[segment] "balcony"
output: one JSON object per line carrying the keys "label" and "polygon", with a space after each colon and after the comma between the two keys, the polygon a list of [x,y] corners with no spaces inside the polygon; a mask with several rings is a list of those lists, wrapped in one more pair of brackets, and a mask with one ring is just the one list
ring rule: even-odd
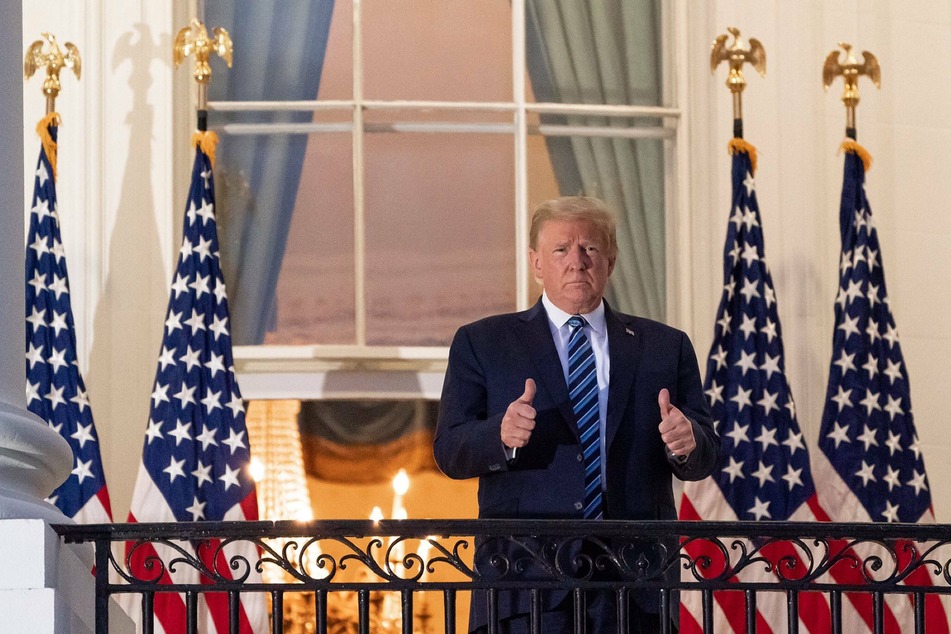
{"label": "balcony", "polygon": [[96,567],[96,633],[107,634],[109,598],[124,595],[145,613],[143,632],[152,632],[152,613],[165,597],[182,596],[180,631],[198,632],[208,603],[226,604],[232,633],[238,631],[239,604],[251,597],[268,606],[271,633],[317,632],[321,634],[351,632],[453,633],[465,631],[470,592],[483,592],[488,632],[498,632],[499,609],[511,590],[527,593],[532,632],[546,632],[542,606],[547,592],[564,592],[575,608],[574,632],[585,633],[584,604],[595,591],[617,596],[619,629],[626,632],[628,598],[639,592],[655,592],[662,615],[663,632],[670,632],[669,616],[677,610],[677,596],[693,606],[697,629],[713,633],[718,617],[755,633],[758,615],[780,615],[782,631],[799,632],[801,622],[820,623],[827,632],[852,632],[849,619],[863,617],[871,632],[883,632],[897,625],[902,632],[926,633],[933,609],[951,593],[951,525],[926,525],[742,522],[662,522],[528,520],[246,522],[53,526],[65,543],[94,543]]}

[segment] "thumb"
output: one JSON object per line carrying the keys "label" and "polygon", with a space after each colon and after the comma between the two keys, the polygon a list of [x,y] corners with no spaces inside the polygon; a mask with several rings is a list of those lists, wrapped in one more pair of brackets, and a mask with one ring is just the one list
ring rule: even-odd
{"label": "thumb", "polygon": [[658,398],[658,403],[660,408],[661,416],[665,419],[672,409],[670,402],[669,392],[666,388],[662,388],[659,393]]}
{"label": "thumb", "polygon": [[536,385],[533,379],[529,378],[525,382],[525,389],[523,394],[518,400],[526,404],[531,405],[533,401],[534,397],[536,393]]}

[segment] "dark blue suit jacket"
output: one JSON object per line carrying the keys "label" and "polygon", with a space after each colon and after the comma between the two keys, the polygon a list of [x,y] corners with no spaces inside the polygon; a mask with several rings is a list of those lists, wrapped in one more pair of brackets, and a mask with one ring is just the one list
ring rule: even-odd
{"label": "dark blue suit jacket", "polygon": [[[540,301],[527,311],[486,318],[460,328],[451,345],[434,443],[435,462],[446,475],[456,479],[479,477],[479,518],[581,518],[584,481],[577,427],[563,372],[543,305]],[[719,446],[701,384],[696,357],[688,337],[683,332],[654,321],[614,312],[606,306],[610,370],[606,428],[606,519],[644,520],[676,518],[670,475],[686,480],[702,479],[712,472],[718,460]],[[522,395],[527,377],[536,380],[536,426],[529,441],[512,464],[507,463],[500,437],[501,420],[509,404]],[[668,459],[658,428],[661,419],[657,395],[662,388],[668,388],[671,400],[693,424],[697,446],[683,465]],[[499,614],[501,618],[529,611],[528,594],[499,593]],[[484,595],[474,592],[471,622],[474,627],[485,623]],[[657,612],[657,593],[635,593],[638,604],[648,612]],[[546,599],[549,608],[565,596],[556,592]]]}

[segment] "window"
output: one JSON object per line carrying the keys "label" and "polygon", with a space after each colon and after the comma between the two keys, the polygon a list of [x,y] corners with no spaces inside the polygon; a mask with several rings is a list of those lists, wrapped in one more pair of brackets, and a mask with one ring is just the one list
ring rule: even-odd
{"label": "window", "polygon": [[205,24],[229,28],[235,41],[234,69],[217,69],[211,89],[211,127],[221,135],[216,171],[221,246],[240,371],[309,372],[329,368],[415,370],[441,360],[457,326],[486,315],[525,308],[537,299],[538,289],[530,277],[526,256],[531,207],[551,197],[581,193],[602,197],[618,212],[620,255],[609,298],[620,310],[663,319],[666,302],[665,216],[680,112],[669,99],[667,19],[658,0],[609,0],[592,4],[565,0],[354,0],[254,3],[238,11],[225,0],[205,0]]}

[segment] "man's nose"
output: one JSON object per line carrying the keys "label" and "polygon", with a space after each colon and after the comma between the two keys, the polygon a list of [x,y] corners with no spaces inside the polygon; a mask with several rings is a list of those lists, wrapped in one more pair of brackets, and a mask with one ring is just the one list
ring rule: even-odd
{"label": "man's nose", "polygon": [[578,247],[570,250],[569,255],[569,261],[572,268],[583,270],[589,267],[590,262],[590,258],[586,250],[582,247]]}

